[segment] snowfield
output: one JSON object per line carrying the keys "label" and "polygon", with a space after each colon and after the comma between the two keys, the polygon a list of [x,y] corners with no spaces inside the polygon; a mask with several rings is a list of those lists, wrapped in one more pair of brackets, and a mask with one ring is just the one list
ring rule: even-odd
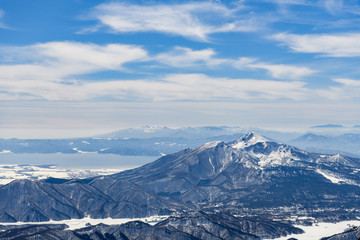
{"label": "snowfield", "polygon": [[29,165],[9,164],[0,165],[0,185],[6,184],[16,179],[37,179],[35,180],[50,178],[48,177],[70,179],[75,178],[84,178],[103,175],[107,175],[114,174],[128,169],[130,168],[118,168],[96,169],[70,169],[58,168],[54,165]]}
{"label": "snowfield", "polygon": [[108,225],[118,225],[133,221],[141,221],[147,223],[151,225],[154,225],[159,222],[164,220],[170,216],[151,216],[143,218],[113,218],[99,219],[95,219],[88,217],[87,217],[80,219],[74,219],[58,221],[54,221],[52,220],[44,222],[27,222],[5,223],[0,223],[0,225],[20,225],[27,225],[32,224],[36,225],[41,224],[65,224],[70,227],[67,229],[71,230],[83,228],[89,225],[96,225],[102,223]]}
{"label": "snowfield", "polygon": [[286,240],[292,237],[295,238],[303,240],[318,240],[322,238],[323,237],[327,237],[331,236],[335,234],[342,233],[343,231],[351,226],[360,226],[360,221],[356,220],[352,220],[354,221],[344,221],[336,223],[316,223],[312,225],[314,226],[308,226],[294,225],[294,226],[302,229],[306,233],[300,234],[292,234],[285,237],[277,238],[274,240]]}

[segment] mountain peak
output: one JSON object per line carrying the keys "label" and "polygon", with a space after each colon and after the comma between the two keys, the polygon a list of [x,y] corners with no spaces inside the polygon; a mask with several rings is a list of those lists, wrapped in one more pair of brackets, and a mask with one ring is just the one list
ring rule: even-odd
{"label": "mountain peak", "polygon": [[212,141],[214,142],[209,142],[204,144],[198,148],[198,150],[202,150],[215,147],[221,143],[224,143],[221,141]]}
{"label": "mountain peak", "polygon": [[264,143],[269,142],[269,140],[258,134],[254,132],[252,132],[243,136],[239,139],[234,142],[231,145],[232,148],[241,149],[245,148],[246,147],[254,145],[258,143]]}

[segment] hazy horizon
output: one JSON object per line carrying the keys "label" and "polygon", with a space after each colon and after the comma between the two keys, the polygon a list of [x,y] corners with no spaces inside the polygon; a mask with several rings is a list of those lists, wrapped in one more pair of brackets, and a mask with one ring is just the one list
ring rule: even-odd
{"label": "hazy horizon", "polygon": [[302,0],[290,1],[275,0],[253,1],[155,1],[149,3],[142,1],[85,1],[79,0],[45,1],[3,0],[0,9],[0,137],[41,138],[88,136],[120,129],[150,125],[177,127],[192,126],[214,126],[223,125],[271,129],[285,131],[298,131],[314,125],[329,124],[339,124],[349,126],[360,124],[360,80],[358,67],[360,54],[360,34],[358,28],[359,5],[352,1],[335,1],[331,0],[311,1]]}

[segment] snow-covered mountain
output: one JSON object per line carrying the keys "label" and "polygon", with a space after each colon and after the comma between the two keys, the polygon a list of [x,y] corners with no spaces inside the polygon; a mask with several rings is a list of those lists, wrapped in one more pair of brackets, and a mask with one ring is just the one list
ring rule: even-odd
{"label": "snow-covered mountain", "polygon": [[[142,167],[117,174],[117,178],[124,178],[135,183],[156,194],[172,200],[194,204],[205,202],[207,206],[212,205],[230,206],[234,205],[250,207],[270,207],[289,206],[297,204],[306,205],[311,203],[310,198],[316,206],[325,205],[329,206],[338,201],[343,202],[343,195],[349,194],[350,199],[359,199],[360,195],[352,193],[359,190],[360,182],[359,171],[360,167],[360,160],[340,155],[322,155],[307,152],[285,144],[278,144],[256,134],[251,133],[235,141],[227,143],[221,142],[215,142],[207,143],[198,148],[166,156]],[[332,201],[325,200],[326,191],[331,191]],[[351,204],[358,204],[350,200]],[[346,189],[352,189],[348,193]]]}
{"label": "snow-covered mountain", "polygon": [[346,216],[350,218],[360,210],[360,159],[337,155],[325,155],[310,153],[288,145],[274,142],[253,132],[228,143],[217,141],[207,143],[195,149],[188,149],[172,154],[167,155],[153,162],[138,168],[107,176],[78,180],[49,179],[42,181],[31,181],[27,180],[15,181],[0,188],[0,221],[36,221],[54,219],[80,218],[86,216],[99,218],[114,217],[142,217],[158,214],[167,214],[191,211],[202,209],[210,212],[225,211],[235,214],[264,214],[269,211],[273,214],[285,215],[301,211],[311,216],[328,218]]}

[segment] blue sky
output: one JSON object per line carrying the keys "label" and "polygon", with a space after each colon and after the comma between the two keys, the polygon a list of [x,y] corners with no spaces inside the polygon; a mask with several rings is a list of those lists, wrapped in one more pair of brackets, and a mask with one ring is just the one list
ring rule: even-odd
{"label": "blue sky", "polygon": [[225,125],[286,130],[300,130],[310,126],[329,123],[350,126],[360,124],[360,78],[359,74],[360,44],[360,4],[354,0],[262,0],[220,1],[96,1],[74,0],[0,0],[0,110],[2,114],[0,121],[1,137],[64,137],[90,135],[123,128],[147,125],[166,125],[172,127],[212,125]]}

